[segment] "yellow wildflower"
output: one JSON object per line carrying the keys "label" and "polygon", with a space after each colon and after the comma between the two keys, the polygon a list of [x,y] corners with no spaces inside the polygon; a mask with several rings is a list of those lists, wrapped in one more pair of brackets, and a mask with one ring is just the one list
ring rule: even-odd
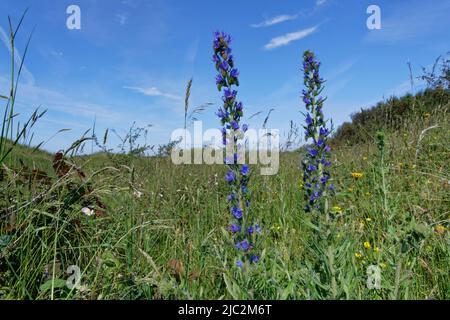
{"label": "yellow wildflower", "polygon": [[353,178],[358,179],[362,178],[363,177],[363,173],[357,172],[352,172],[351,175]]}
{"label": "yellow wildflower", "polygon": [[437,225],[435,228],[435,231],[440,234],[443,234],[444,233],[446,229],[445,227],[441,225]]}
{"label": "yellow wildflower", "polygon": [[341,207],[336,205],[336,206],[333,207],[332,210],[334,213],[342,213],[342,209]]}
{"label": "yellow wildflower", "polygon": [[363,160],[367,160],[368,159],[365,155],[363,158]]}
{"label": "yellow wildflower", "polygon": [[355,255],[355,257],[359,259],[363,257],[361,256],[363,256],[361,252],[356,252]]}
{"label": "yellow wildflower", "polygon": [[369,217],[367,218],[366,219],[367,222],[371,222],[373,220]]}
{"label": "yellow wildflower", "polygon": [[379,253],[380,250],[379,247],[375,247],[374,250],[375,253]]}
{"label": "yellow wildflower", "polygon": [[364,248],[369,249],[371,248],[371,246],[370,242],[366,241],[367,242],[364,242],[363,246],[364,244]]}
{"label": "yellow wildflower", "polygon": [[353,190],[353,188],[349,187],[348,190],[348,192],[352,192]]}

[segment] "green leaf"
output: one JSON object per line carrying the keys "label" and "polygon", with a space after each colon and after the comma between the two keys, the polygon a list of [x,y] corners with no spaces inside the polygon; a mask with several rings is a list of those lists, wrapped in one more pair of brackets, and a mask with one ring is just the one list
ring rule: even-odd
{"label": "green leaf", "polygon": [[39,287],[41,292],[45,292],[51,289],[52,287],[52,282],[54,288],[62,288],[66,286],[66,280],[62,279],[56,279],[52,280],[52,279],[47,281]]}
{"label": "green leaf", "polygon": [[238,300],[239,300],[239,288],[235,282],[231,279],[224,273],[223,272],[223,276],[227,289],[227,290],[233,298],[233,299]]}

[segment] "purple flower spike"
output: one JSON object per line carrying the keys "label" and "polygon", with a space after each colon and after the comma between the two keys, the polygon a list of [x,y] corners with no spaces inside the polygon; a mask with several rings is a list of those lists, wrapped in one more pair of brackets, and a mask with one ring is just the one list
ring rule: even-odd
{"label": "purple flower spike", "polygon": [[307,112],[305,116],[305,139],[309,145],[306,149],[304,160],[302,161],[303,173],[303,189],[305,205],[304,207],[306,212],[313,210],[320,211],[323,207],[321,203],[323,199],[327,185],[331,177],[326,168],[330,166],[331,162],[327,160],[331,148],[327,145],[327,141],[330,131],[326,126],[326,122],[323,112],[323,106],[325,99],[319,95],[323,88],[323,80],[320,76],[320,64],[316,59],[314,54],[309,51],[305,51],[303,57],[303,67],[304,83],[307,88],[302,90],[303,100],[305,104]]}
{"label": "purple flower spike", "polygon": [[[238,164],[239,155],[238,154],[245,138],[235,132],[240,130],[245,133],[248,129],[248,125],[240,123],[243,116],[243,103],[237,101],[237,92],[234,88],[239,87],[239,70],[235,67],[235,63],[231,47],[230,49],[231,36],[222,31],[218,31],[214,33],[213,47],[214,54],[212,58],[218,74],[215,79],[218,90],[222,92],[223,107],[218,109],[217,114],[222,126],[222,139],[223,145],[227,145],[232,148],[232,156],[225,157],[224,163],[229,169],[224,178],[228,184],[230,194],[226,197],[228,203],[232,221],[229,225],[229,230],[234,240],[236,249],[245,251],[254,250],[253,245],[246,240],[241,240],[251,234],[253,239],[260,230],[259,225],[253,225],[250,204],[250,195],[248,191],[248,185],[250,178],[250,171],[248,165],[244,165]],[[251,263],[257,262],[259,257],[255,255],[252,256],[244,254],[244,259],[250,260]],[[237,267],[242,268],[245,262],[239,258],[236,263]]]}

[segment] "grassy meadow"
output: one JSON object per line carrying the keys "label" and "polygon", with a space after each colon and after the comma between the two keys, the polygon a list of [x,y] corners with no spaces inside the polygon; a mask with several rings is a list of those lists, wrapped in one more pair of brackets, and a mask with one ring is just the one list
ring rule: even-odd
{"label": "grassy meadow", "polygon": [[[333,149],[333,180],[337,187],[337,195],[330,200],[330,209],[335,212],[333,229],[327,240],[332,249],[331,255],[314,247],[314,232],[302,208],[302,181],[299,166],[300,152],[282,153],[279,173],[274,176],[253,176],[251,190],[253,205],[263,229],[259,245],[264,251],[261,262],[243,270],[237,270],[230,261],[234,249],[225,228],[229,219],[225,196],[224,166],[196,165],[173,165],[169,157],[145,157],[101,153],[91,156],[67,159],[87,174],[82,183],[75,171],[58,178],[52,167],[52,155],[19,145],[4,163],[1,182],[2,223],[0,267],[0,297],[4,299],[318,299],[328,298],[349,299],[448,299],[450,294],[449,279],[449,253],[450,177],[449,157],[450,126],[448,105],[435,107],[433,112],[420,114],[406,122],[401,130],[386,131],[383,160],[375,136],[362,143],[350,144],[337,140]],[[71,290],[65,288],[66,270],[69,265],[78,265],[82,272],[80,289]],[[366,269],[370,264],[381,267],[381,290],[368,290]],[[106,214],[100,217],[84,215],[81,210],[95,196],[106,205]],[[323,272],[334,274],[334,286]],[[36,169],[49,174],[41,180]],[[423,134],[424,130],[432,125],[439,126]],[[91,191],[83,194],[88,185]]]}
{"label": "grassy meadow", "polygon": [[[230,216],[226,198],[228,187],[225,179],[226,165],[174,165],[164,151],[155,156],[143,156],[132,148],[121,153],[107,152],[108,136],[94,139],[102,151],[82,157],[76,150],[91,146],[93,135],[79,140],[62,157],[20,143],[30,136],[29,129],[14,141],[12,129],[15,92],[13,84],[10,96],[0,101],[7,103],[0,147],[0,299],[450,299],[450,234],[450,137],[449,90],[439,86],[399,98],[386,99],[371,109],[354,114],[351,122],[338,127],[331,140],[332,182],[336,187],[336,194],[328,199],[328,214],[319,226],[313,223],[310,215],[304,212],[301,160],[305,147],[281,154],[279,174],[271,176],[259,176],[258,165],[253,166],[249,188],[253,210],[262,229],[257,245],[261,253],[260,262],[238,268],[235,264],[235,248],[229,232]],[[381,272],[381,289],[369,288],[367,284],[369,266],[377,266]],[[81,272],[80,285],[72,289],[67,286],[68,267],[77,265]],[[40,115],[36,114],[30,123],[39,121]]]}

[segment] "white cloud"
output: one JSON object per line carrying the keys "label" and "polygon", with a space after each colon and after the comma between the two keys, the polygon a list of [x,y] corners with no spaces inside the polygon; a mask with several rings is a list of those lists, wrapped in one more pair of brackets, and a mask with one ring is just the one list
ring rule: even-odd
{"label": "white cloud", "polygon": [[326,0],[316,0],[316,6],[320,6],[326,3],[328,1]]}
{"label": "white cloud", "polygon": [[50,50],[50,55],[56,58],[59,58],[63,56],[63,52],[54,50],[52,50],[54,49]]}
{"label": "white cloud", "polygon": [[270,50],[278,47],[288,45],[290,42],[299,40],[304,38],[313,33],[317,30],[316,26],[309,28],[295,32],[290,33],[271,39],[272,40],[263,47],[267,50]]}
{"label": "white cloud", "polygon": [[257,28],[262,27],[266,27],[278,24],[286,21],[298,19],[298,15],[280,15],[275,17],[267,19],[260,23],[256,24],[252,24],[251,27]]}
{"label": "white cloud", "polygon": [[163,92],[157,88],[155,87],[151,87],[145,88],[141,87],[125,86],[124,87],[124,88],[136,91],[145,95],[150,96],[159,96],[175,100],[179,100],[183,99],[179,96],[172,94]]}
{"label": "white cloud", "polygon": [[115,17],[115,21],[119,23],[122,26],[126,24],[128,19],[128,16],[125,14],[116,14]]}

